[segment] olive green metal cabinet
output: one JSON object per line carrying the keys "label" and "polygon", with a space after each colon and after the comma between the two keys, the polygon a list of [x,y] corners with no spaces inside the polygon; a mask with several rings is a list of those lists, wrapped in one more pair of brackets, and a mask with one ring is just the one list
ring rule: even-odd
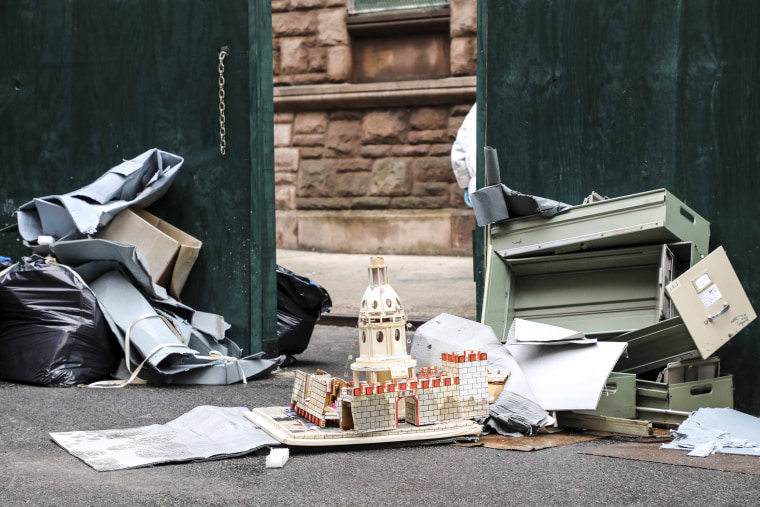
{"label": "olive green metal cabinet", "polygon": [[493,248],[503,259],[637,245],[690,241],[693,248],[692,257],[694,264],[709,253],[710,223],[667,190],[658,189],[632,195],[614,198],[573,207],[549,219],[537,215],[507,220],[492,225],[490,235]]}
{"label": "olive green metal cabinet", "polygon": [[[483,303],[482,321],[492,327],[503,341],[513,318],[525,318],[597,335],[620,334],[651,325],[672,316],[664,296],[664,286],[707,254],[711,224],[666,190],[661,189],[574,207],[551,218],[535,216],[506,220],[490,226],[485,291]],[[669,248],[665,243],[681,242]]]}
{"label": "olive green metal cabinet", "polygon": [[[760,5],[756,0],[725,0],[633,2],[626,0],[556,2],[549,0],[478,0],[478,184],[483,185],[482,146],[491,146],[498,150],[502,183],[515,190],[576,205],[593,191],[612,198],[665,187],[711,223],[710,251],[723,245],[753,305],[760,301],[760,277],[756,276],[760,228],[756,217],[760,192],[760,130],[760,45],[756,44]],[[722,367],[735,376],[737,409],[760,416],[760,377],[757,373],[757,358],[760,354],[760,327],[756,322],[720,349]],[[476,277],[481,295],[487,258],[485,235],[477,234],[474,256]]]}
{"label": "olive green metal cabinet", "polygon": [[[123,0],[77,0],[36,2],[4,0],[0,8],[0,225],[13,222],[12,210],[34,197],[61,194],[82,187],[118,163],[155,147],[183,156],[186,162],[171,189],[149,211],[204,242],[201,253],[182,294],[184,302],[197,309],[222,314],[232,327],[227,334],[248,352],[276,351],[276,328],[271,15],[271,2],[264,0],[153,0],[147,3]],[[220,153],[220,81],[219,48],[230,47],[224,63],[226,154]],[[14,234],[0,234],[0,255],[16,257],[27,253]]]}
{"label": "olive green metal cabinet", "polygon": [[525,319],[575,330],[598,338],[616,336],[675,316],[672,303],[665,295],[664,287],[683,272],[682,264],[688,263],[691,242],[672,245],[654,245],[568,254],[512,259],[496,259],[489,275],[504,267],[502,278],[496,275],[489,279],[485,304],[485,323],[491,326],[503,342],[514,318]]}

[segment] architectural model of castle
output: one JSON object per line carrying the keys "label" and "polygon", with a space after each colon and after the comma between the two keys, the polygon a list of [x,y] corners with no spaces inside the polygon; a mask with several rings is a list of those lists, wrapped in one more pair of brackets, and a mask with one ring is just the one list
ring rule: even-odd
{"label": "architectural model of castle", "polygon": [[415,373],[416,361],[407,354],[405,330],[407,319],[399,297],[390,285],[386,266],[382,257],[372,257],[368,268],[369,284],[361,301],[358,326],[360,355],[351,366],[353,379],[350,383],[322,372],[312,375],[297,370],[291,398],[291,410],[322,428],[332,426],[356,432],[372,432],[385,431],[399,428],[399,420],[403,419],[405,424],[418,427],[488,416],[488,378],[486,353],[471,350],[442,354],[442,367],[423,368]]}

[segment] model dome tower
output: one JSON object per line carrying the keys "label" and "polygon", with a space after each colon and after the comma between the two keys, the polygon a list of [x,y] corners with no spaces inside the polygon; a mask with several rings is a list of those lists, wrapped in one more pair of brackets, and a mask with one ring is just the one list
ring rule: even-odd
{"label": "model dome tower", "polygon": [[386,266],[382,257],[371,257],[368,269],[368,286],[361,300],[358,325],[359,335],[360,355],[351,366],[354,381],[358,383],[362,372],[366,373],[366,381],[371,384],[397,378],[413,378],[416,361],[407,354],[405,330],[407,319],[400,300],[394,289],[390,286]]}

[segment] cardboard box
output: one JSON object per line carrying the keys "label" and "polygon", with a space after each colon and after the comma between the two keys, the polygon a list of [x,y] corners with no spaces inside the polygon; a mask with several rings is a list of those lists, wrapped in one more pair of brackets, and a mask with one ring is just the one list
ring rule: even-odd
{"label": "cardboard box", "polygon": [[120,213],[104,228],[99,231],[95,237],[120,243],[134,245],[147,262],[153,282],[167,289],[170,295],[178,299],[193,265],[198,257],[202,242],[144,210],[126,209]]}

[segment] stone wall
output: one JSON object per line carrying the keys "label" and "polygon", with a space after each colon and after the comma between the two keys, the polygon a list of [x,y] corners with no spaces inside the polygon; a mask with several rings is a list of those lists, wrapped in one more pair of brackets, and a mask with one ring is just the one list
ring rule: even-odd
{"label": "stone wall", "polygon": [[[395,104],[391,107],[374,106],[371,99],[365,105],[346,107],[279,107],[275,100],[275,170],[278,246],[282,248],[310,248],[326,251],[445,254],[466,255],[470,252],[474,214],[463,202],[463,190],[457,185],[450,163],[450,150],[457,131],[474,100],[474,85],[472,99],[465,102],[424,104],[424,97],[411,104]],[[351,36],[347,28],[345,0],[272,0],[275,98],[279,87],[302,88],[313,94],[332,92],[338,84],[351,88]],[[450,20],[450,70],[452,76],[474,75],[476,48],[476,0],[452,0]],[[354,215],[372,217],[361,232],[346,214],[349,210]],[[439,237],[430,239],[430,223],[445,224],[437,229]],[[384,242],[381,249],[370,245],[378,238]],[[304,230],[306,220],[316,226]]]}
{"label": "stone wall", "polygon": [[301,209],[308,210],[343,209],[436,209],[449,207],[464,208],[463,192],[457,184],[450,164],[450,149],[460,124],[471,105],[323,112],[279,113],[275,114],[275,143],[276,205],[279,210]]}
{"label": "stone wall", "polygon": [[[351,74],[351,41],[346,22],[346,0],[272,0],[273,58],[274,86],[349,82]],[[450,70],[452,76],[476,75],[477,26],[477,0],[450,0]]]}

